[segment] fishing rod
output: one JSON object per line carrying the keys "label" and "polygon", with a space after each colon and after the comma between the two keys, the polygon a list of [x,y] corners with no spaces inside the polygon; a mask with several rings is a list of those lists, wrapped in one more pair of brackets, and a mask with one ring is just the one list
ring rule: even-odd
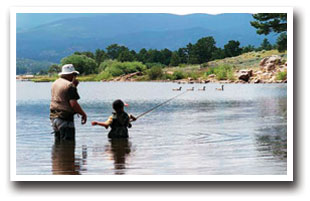
{"label": "fishing rod", "polygon": [[140,114],[136,117],[136,120],[141,117],[150,112],[161,106],[174,99],[186,93],[188,91],[186,91],[173,97],[169,99],[164,102],[159,104],[152,108],[148,110],[147,111]]}

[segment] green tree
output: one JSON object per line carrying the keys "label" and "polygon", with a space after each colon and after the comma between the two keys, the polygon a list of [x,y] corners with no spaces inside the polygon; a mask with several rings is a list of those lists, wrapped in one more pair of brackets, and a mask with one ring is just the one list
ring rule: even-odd
{"label": "green tree", "polygon": [[245,53],[255,51],[255,49],[254,45],[250,45],[242,47],[242,53]]}
{"label": "green tree", "polygon": [[220,48],[216,48],[212,53],[212,55],[211,60],[220,59],[221,59],[225,58],[225,54],[224,50]]}
{"label": "green tree", "polygon": [[108,56],[104,50],[96,49],[95,54],[95,60],[98,66],[104,61],[108,59]]}
{"label": "green tree", "polygon": [[277,48],[279,52],[284,52],[287,48],[287,34],[285,33],[281,33],[279,37],[277,39]]}
{"label": "green tree", "polygon": [[263,42],[261,44],[260,49],[265,50],[271,50],[272,49],[272,45],[270,43],[267,38],[264,38]]}
{"label": "green tree", "polygon": [[54,64],[49,67],[47,72],[50,74],[55,74],[61,72],[61,67],[55,64]]}
{"label": "green tree", "polygon": [[120,53],[124,51],[128,51],[129,49],[127,47],[118,45],[119,44],[113,44],[111,45],[106,48],[108,57],[111,59],[117,59],[119,57]]}
{"label": "green tree", "polygon": [[146,63],[147,51],[145,48],[142,48],[137,55],[138,62],[139,61],[143,63]]}
{"label": "green tree", "polygon": [[194,46],[194,54],[195,54],[199,64],[210,61],[211,57],[212,59],[212,54],[216,49],[215,43],[216,45],[216,43],[213,37],[209,36],[210,37],[205,37],[198,40],[196,44]]}
{"label": "green tree", "polygon": [[88,57],[84,55],[80,55],[74,54],[72,55],[71,55],[62,59],[61,62],[62,65],[69,64],[73,64],[76,70],[80,72],[82,74],[86,74],[84,75],[95,73],[97,72],[97,64],[94,59]]}
{"label": "green tree", "polygon": [[173,52],[171,57],[170,64],[172,66],[178,66],[180,63],[180,58],[178,54],[178,52]]}
{"label": "green tree", "polygon": [[134,61],[134,58],[135,60],[133,53],[132,55],[131,51],[127,50],[125,50],[121,52],[120,53],[117,59],[117,60],[122,62],[129,61]]}
{"label": "green tree", "polygon": [[250,22],[252,26],[256,28],[257,29],[257,33],[261,35],[262,34],[268,35],[271,32],[279,33],[286,32],[287,28],[287,14],[285,13],[257,13],[259,14],[254,14],[252,15],[255,20]]}
{"label": "green tree", "polygon": [[250,21],[251,25],[257,29],[257,33],[261,35],[262,34],[268,35],[271,32],[280,33],[284,33],[285,35],[280,34],[277,40],[277,46],[279,51],[285,51],[287,48],[287,39],[286,35],[287,27],[287,14],[285,13],[261,13],[257,14],[253,14],[253,18],[257,21]]}
{"label": "green tree", "polygon": [[242,49],[239,47],[240,43],[239,41],[230,40],[225,46],[224,44],[224,49],[225,57],[230,57],[237,56],[241,54]]}
{"label": "green tree", "polygon": [[178,54],[180,61],[180,63],[184,63],[183,64],[187,63],[188,59],[187,48],[179,48],[178,50]]}
{"label": "green tree", "polygon": [[144,62],[149,63],[162,63],[162,61],[163,61],[161,52],[155,49],[149,49],[146,54],[146,61]]}
{"label": "green tree", "polygon": [[188,60],[187,60],[189,64],[198,64],[199,62],[198,57],[195,46],[193,44],[189,43],[186,47],[188,58]]}
{"label": "green tree", "polygon": [[168,49],[166,48],[160,51],[161,55],[161,60],[159,62],[163,64],[168,65],[170,64],[170,59],[171,61],[172,52]]}

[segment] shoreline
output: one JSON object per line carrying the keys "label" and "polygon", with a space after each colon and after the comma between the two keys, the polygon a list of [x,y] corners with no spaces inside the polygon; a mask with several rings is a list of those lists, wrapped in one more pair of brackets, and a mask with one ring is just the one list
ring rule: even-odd
{"label": "shoreline", "polygon": [[[287,80],[278,80],[270,82],[271,81],[267,82],[262,81],[257,83],[253,82],[247,82],[240,80],[234,81],[228,80],[214,81],[216,80],[209,81],[191,80],[192,81],[180,80],[146,80],[140,81],[134,80],[130,81],[128,80],[124,81],[106,80],[97,81],[93,80],[78,80],[81,82],[125,82],[123,83],[129,82],[127,83],[134,82],[145,82],[164,83],[174,83],[182,85],[185,84],[230,84],[287,84]],[[53,82],[57,79],[49,80],[44,80],[40,81],[31,79],[16,79],[16,81],[26,82],[43,83],[49,82]]]}

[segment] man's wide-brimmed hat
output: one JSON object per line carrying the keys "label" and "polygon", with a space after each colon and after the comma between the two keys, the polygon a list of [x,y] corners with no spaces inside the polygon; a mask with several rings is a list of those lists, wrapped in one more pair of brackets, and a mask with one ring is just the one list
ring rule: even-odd
{"label": "man's wide-brimmed hat", "polygon": [[72,65],[74,64],[67,64],[63,66],[62,67],[62,72],[61,72],[57,75],[75,74],[79,74],[79,72],[75,70],[74,66]]}

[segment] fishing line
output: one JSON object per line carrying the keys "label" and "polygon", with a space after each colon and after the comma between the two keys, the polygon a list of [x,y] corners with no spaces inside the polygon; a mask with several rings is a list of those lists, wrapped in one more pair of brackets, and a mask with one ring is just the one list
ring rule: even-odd
{"label": "fishing line", "polygon": [[161,106],[178,97],[186,93],[188,91],[186,91],[173,97],[169,99],[162,103],[161,103],[150,109],[145,112],[142,113],[137,116],[136,119],[137,119],[152,111]]}

